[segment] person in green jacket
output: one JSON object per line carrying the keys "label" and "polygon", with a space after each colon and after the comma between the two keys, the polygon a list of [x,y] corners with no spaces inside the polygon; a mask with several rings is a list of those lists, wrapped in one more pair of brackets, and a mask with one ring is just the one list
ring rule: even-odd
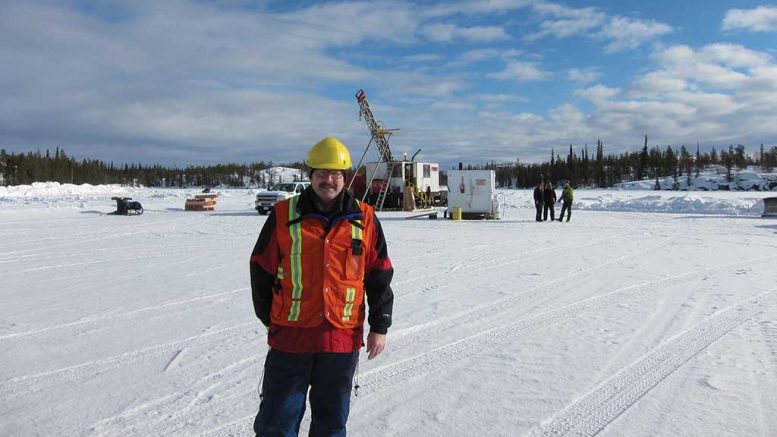
{"label": "person in green jacket", "polygon": [[566,221],[568,222],[571,217],[571,208],[573,200],[573,190],[567,181],[566,183],[565,181],[563,189],[562,194],[557,202],[563,202],[560,214],[558,221],[562,222],[564,217],[566,211],[567,213],[567,217]]}

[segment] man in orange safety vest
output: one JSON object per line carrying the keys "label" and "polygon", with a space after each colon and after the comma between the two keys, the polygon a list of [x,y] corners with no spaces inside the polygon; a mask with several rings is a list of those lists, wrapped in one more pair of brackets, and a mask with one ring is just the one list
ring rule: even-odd
{"label": "man in orange safety vest", "polygon": [[311,436],[345,436],[353,376],[358,363],[358,351],[363,346],[364,320],[368,321],[370,329],[367,338],[368,360],[378,356],[385,348],[387,331],[392,321],[393,293],[390,285],[393,273],[381,225],[370,206],[358,201],[345,189],[345,171],[352,166],[349,151],[338,139],[326,137],[311,148],[306,160],[312,184],[298,196],[277,203],[264,224],[250,259],[251,286],[255,313],[268,330],[269,351],[265,362],[261,404],[254,423],[254,431],[260,436],[285,436],[297,434],[305,409],[307,392],[310,387]]}

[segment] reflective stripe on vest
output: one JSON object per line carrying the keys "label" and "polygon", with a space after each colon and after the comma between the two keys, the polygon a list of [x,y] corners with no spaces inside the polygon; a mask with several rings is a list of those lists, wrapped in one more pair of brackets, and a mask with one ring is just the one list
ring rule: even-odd
{"label": "reflective stripe on vest", "polygon": [[292,300],[290,310],[288,317],[288,321],[299,321],[300,307],[303,289],[302,282],[302,264],[301,260],[302,248],[302,244],[301,221],[297,220],[299,217],[297,210],[297,203],[299,196],[295,196],[290,199],[289,206],[289,221],[293,223],[290,225],[289,230],[292,242],[290,254],[290,278],[292,282],[292,292],[291,296]]}
{"label": "reflective stripe on vest", "polygon": [[342,321],[349,321],[352,314],[353,302],[355,298],[355,288],[346,288],[346,303],[344,307]]}
{"label": "reflective stripe on vest", "polygon": [[362,220],[355,220],[353,221],[355,222],[351,223],[352,227],[352,239],[361,241],[363,238],[363,229]]}
{"label": "reflective stripe on vest", "polygon": [[[353,303],[355,296],[355,288],[346,288],[346,302],[344,306],[342,321],[349,321],[352,315]],[[362,220],[355,220],[351,222],[352,232],[352,248],[356,245],[361,246],[363,238],[363,227]]]}

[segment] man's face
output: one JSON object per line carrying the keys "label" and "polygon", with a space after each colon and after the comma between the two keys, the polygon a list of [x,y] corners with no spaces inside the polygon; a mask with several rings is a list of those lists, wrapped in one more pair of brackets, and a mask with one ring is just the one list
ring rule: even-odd
{"label": "man's face", "polygon": [[344,172],[340,170],[315,169],[312,174],[312,179],[311,181],[313,189],[316,194],[322,202],[332,202],[340,193],[344,187]]}

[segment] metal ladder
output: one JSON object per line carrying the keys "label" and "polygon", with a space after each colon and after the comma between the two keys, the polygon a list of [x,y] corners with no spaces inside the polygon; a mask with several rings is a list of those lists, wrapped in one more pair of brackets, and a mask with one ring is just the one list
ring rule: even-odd
{"label": "metal ladder", "polygon": [[379,156],[378,165],[376,165],[375,171],[367,182],[367,189],[369,190],[380,163],[386,163],[386,179],[381,185],[375,205],[376,210],[382,210],[386,198],[390,187],[390,182],[393,172],[395,166],[395,162],[389,146],[389,139],[393,131],[398,129],[387,129],[381,126],[380,122],[376,120],[367,100],[365,92],[361,88],[355,95],[360,108],[359,114],[365,121],[372,137],[370,143],[374,140]]}

